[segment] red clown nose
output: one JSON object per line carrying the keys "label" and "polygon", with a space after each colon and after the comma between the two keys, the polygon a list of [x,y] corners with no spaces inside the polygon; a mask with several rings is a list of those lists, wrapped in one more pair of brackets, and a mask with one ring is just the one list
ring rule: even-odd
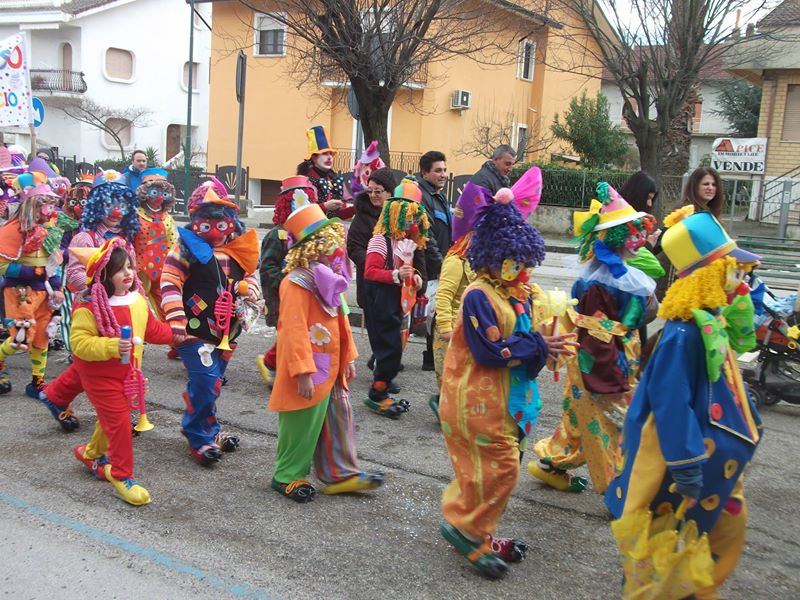
{"label": "red clown nose", "polygon": [[119,208],[115,208],[111,210],[109,214],[109,218],[114,220],[118,220],[122,218],[122,213]]}

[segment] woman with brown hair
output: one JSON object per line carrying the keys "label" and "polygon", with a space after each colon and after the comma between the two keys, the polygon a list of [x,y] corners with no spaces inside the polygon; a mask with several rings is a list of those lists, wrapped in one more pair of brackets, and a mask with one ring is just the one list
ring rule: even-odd
{"label": "woman with brown hair", "polygon": [[695,213],[704,212],[711,212],[720,222],[725,204],[724,186],[718,173],[715,169],[708,167],[699,167],[692,172],[684,188],[682,199],[682,205],[694,205]]}

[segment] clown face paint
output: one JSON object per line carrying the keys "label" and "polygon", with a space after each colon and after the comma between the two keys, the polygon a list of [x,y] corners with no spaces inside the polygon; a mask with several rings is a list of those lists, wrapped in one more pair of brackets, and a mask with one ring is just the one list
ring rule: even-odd
{"label": "clown face paint", "polygon": [[316,155],[313,159],[315,166],[319,169],[326,172],[332,168],[333,164],[333,154],[329,152],[325,152]]}
{"label": "clown face paint", "polygon": [[41,199],[37,201],[37,221],[40,223],[47,223],[53,216],[55,209],[56,199],[52,197],[47,197],[47,199]]}
{"label": "clown face paint", "polygon": [[104,202],[105,214],[106,215],[101,222],[108,227],[117,227],[126,215],[130,212],[131,208],[127,202],[121,202],[114,200]]}
{"label": "clown face paint", "polygon": [[151,188],[147,190],[145,202],[148,209],[152,212],[159,212],[162,210],[164,203],[168,203],[172,198],[172,194],[167,191],[155,188]]}
{"label": "clown face paint", "polygon": [[227,239],[235,230],[234,220],[228,217],[221,219],[197,218],[191,225],[191,229],[199,236],[211,245],[217,246],[224,244]]}
{"label": "clown face paint", "polygon": [[742,284],[747,273],[752,267],[739,264],[728,266],[726,273],[726,279],[723,285],[724,290],[729,296],[735,294],[738,289]]}
{"label": "clown face paint", "polygon": [[631,235],[625,240],[624,245],[625,250],[631,255],[634,255],[640,248],[644,246],[647,240],[647,230],[641,230],[636,233]]}
{"label": "clown face paint", "polygon": [[530,276],[533,269],[528,267],[524,263],[520,263],[512,259],[505,259],[502,264],[500,276],[501,279],[506,282],[512,282],[519,281],[525,284],[530,278]]}
{"label": "clown face paint", "polygon": [[88,195],[88,188],[81,187],[73,190],[68,199],[66,205],[66,212],[80,221],[81,217],[86,204],[86,200]]}

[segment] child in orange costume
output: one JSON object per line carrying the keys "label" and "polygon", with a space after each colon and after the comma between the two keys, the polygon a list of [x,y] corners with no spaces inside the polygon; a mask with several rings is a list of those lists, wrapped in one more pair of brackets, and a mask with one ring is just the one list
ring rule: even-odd
{"label": "child in orange costume", "polygon": [[[126,394],[124,382],[131,377],[132,363],[140,362],[143,350],[141,339],[155,345],[172,343],[172,330],[166,323],[160,322],[150,310],[144,296],[136,289],[140,287],[132,266],[132,261],[121,238],[111,238],[100,249],[76,248],[71,250],[76,257],[87,265],[86,274],[89,294],[75,303],[70,339],[73,348],[74,364],[86,393],[97,412],[98,420],[90,443],[76,446],[73,454],[100,479],[110,481],[123,499],[134,506],[150,503],[150,494],[134,479],[132,437],[130,422],[130,400]],[[121,325],[132,328],[132,339],[121,339]]]}
{"label": "child in orange costume", "polygon": [[327,219],[318,204],[307,204],[290,214],[284,225],[288,233],[290,247],[286,260],[286,276],[280,284],[280,304],[292,310],[281,310],[277,327],[282,340],[277,351],[277,373],[269,404],[270,409],[279,413],[278,444],[275,471],[271,484],[276,491],[300,504],[314,500],[317,490],[305,479],[313,460],[317,477],[327,484],[323,491],[327,495],[378,488],[383,483],[383,473],[364,473],[359,469],[355,443],[355,431],[347,386],[355,377],[354,361],[357,356],[342,295],[348,289],[349,277],[344,249],[344,227],[335,220]]}

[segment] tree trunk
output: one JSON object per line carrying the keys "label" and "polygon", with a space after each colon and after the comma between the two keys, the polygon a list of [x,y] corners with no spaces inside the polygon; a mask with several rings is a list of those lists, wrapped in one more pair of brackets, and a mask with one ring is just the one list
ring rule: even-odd
{"label": "tree trunk", "polygon": [[364,134],[364,146],[368,146],[372,140],[377,140],[379,153],[387,167],[391,166],[388,142],[388,112],[394,96],[384,88],[378,88],[377,93],[368,86],[359,81],[352,81],[353,88],[358,102],[361,126]]}
{"label": "tree trunk", "polygon": [[364,135],[364,142],[365,146],[369,145],[373,139],[378,141],[378,148],[380,155],[387,167],[391,166],[388,142],[388,111],[381,111],[378,107],[366,110],[360,110],[361,124]]}

